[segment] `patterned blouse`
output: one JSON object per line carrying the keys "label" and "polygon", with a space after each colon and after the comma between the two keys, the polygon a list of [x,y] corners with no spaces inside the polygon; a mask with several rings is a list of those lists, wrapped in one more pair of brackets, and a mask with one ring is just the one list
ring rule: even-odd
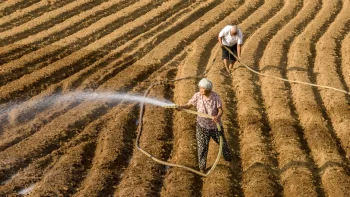
{"label": "patterned blouse", "polygon": [[[222,107],[222,103],[219,95],[216,93],[212,91],[211,96],[207,98],[200,94],[200,92],[195,93],[193,97],[189,100],[188,104],[190,104],[194,106],[196,106],[198,112],[200,112],[211,115],[212,116],[216,116],[218,113],[218,108]],[[197,116],[197,123],[202,127],[209,129],[217,129],[216,124],[212,119],[199,116]],[[219,117],[219,124],[222,125],[221,120]]]}

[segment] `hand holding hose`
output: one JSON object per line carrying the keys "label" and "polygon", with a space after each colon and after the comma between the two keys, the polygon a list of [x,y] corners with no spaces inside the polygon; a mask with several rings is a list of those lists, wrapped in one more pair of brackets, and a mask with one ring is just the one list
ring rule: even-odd
{"label": "hand holding hose", "polygon": [[185,105],[179,105],[175,107],[177,108],[174,108],[178,111],[180,111],[184,109],[188,109],[191,108],[191,105],[187,104]]}
{"label": "hand holding hose", "polygon": [[175,108],[177,111],[180,111],[184,108],[182,106],[178,106]]}
{"label": "hand holding hose", "polygon": [[219,123],[219,116],[215,116],[212,118],[213,122],[218,123]]}
{"label": "hand holding hose", "polygon": [[219,124],[219,120],[223,113],[222,107],[219,107],[218,110],[218,114],[217,115],[212,117],[213,122],[216,122],[214,123]]}

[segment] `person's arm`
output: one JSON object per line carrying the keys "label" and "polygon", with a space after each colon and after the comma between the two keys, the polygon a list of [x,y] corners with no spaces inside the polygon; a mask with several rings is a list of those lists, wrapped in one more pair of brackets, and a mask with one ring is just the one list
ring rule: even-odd
{"label": "person's arm", "polygon": [[225,32],[225,28],[224,28],[219,32],[218,37],[218,42],[220,46],[223,46],[222,39],[223,35],[224,37]]}
{"label": "person's arm", "polygon": [[187,104],[177,106],[176,109],[177,110],[179,111],[183,109],[190,109],[191,107],[196,105],[198,99],[197,94],[194,94],[192,98],[189,100]]}
{"label": "person's arm", "polygon": [[179,111],[183,109],[189,109],[194,105],[187,103],[189,104],[181,105],[177,106],[176,109],[176,110],[180,110]]}
{"label": "person's arm", "polygon": [[223,113],[222,107],[220,107],[218,108],[218,112],[217,116],[216,116],[212,119],[215,123],[219,123],[219,120]]}
{"label": "person's arm", "polygon": [[241,44],[237,44],[237,53],[238,59],[241,59]]}
{"label": "person's arm", "polygon": [[220,46],[224,45],[222,43],[222,37],[219,36],[218,38],[218,42]]}

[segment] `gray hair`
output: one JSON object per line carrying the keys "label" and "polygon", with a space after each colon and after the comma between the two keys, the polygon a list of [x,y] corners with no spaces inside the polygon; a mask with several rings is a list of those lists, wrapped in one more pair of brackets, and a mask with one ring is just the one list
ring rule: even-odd
{"label": "gray hair", "polygon": [[236,33],[238,32],[238,28],[237,25],[233,25],[231,28],[231,32]]}
{"label": "gray hair", "polygon": [[213,86],[211,81],[206,78],[204,78],[200,80],[198,86],[204,88],[208,90],[212,90],[212,88]]}

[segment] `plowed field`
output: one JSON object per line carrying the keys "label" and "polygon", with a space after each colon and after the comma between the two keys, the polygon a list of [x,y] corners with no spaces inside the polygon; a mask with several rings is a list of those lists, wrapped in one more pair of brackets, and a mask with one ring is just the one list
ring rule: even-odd
{"label": "plowed field", "polygon": [[[141,0],[1,0],[0,5],[0,196],[239,196],[303,196],[308,197],[319,196],[350,197],[350,95],[327,89],[286,82],[254,74],[237,62],[229,75],[221,60],[221,50],[217,43],[217,34],[227,24],[237,24],[245,35],[241,61],[262,73],[279,77],[338,88],[349,92],[350,84],[350,0]],[[110,100],[100,101],[79,99],[63,100],[59,97],[74,92],[116,92],[142,95],[151,83],[165,79],[174,79],[189,76],[205,76],[214,82],[214,89],[222,98],[224,111],[223,122],[226,137],[235,157],[230,164],[221,159],[212,174],[205,178],[183,169],[163,166],[153,161],[135,149],[140,108],[138,103]],[[146,104],[140,146],[159,159],[197,169],[195,130],[195,115]],[[160,85],[152,89],[148,96],[181,104],[186,103],[197,90],[198,79],[187,79],[168,85]],[[218,145],[211,141],[207,168],[215,161]]]}

